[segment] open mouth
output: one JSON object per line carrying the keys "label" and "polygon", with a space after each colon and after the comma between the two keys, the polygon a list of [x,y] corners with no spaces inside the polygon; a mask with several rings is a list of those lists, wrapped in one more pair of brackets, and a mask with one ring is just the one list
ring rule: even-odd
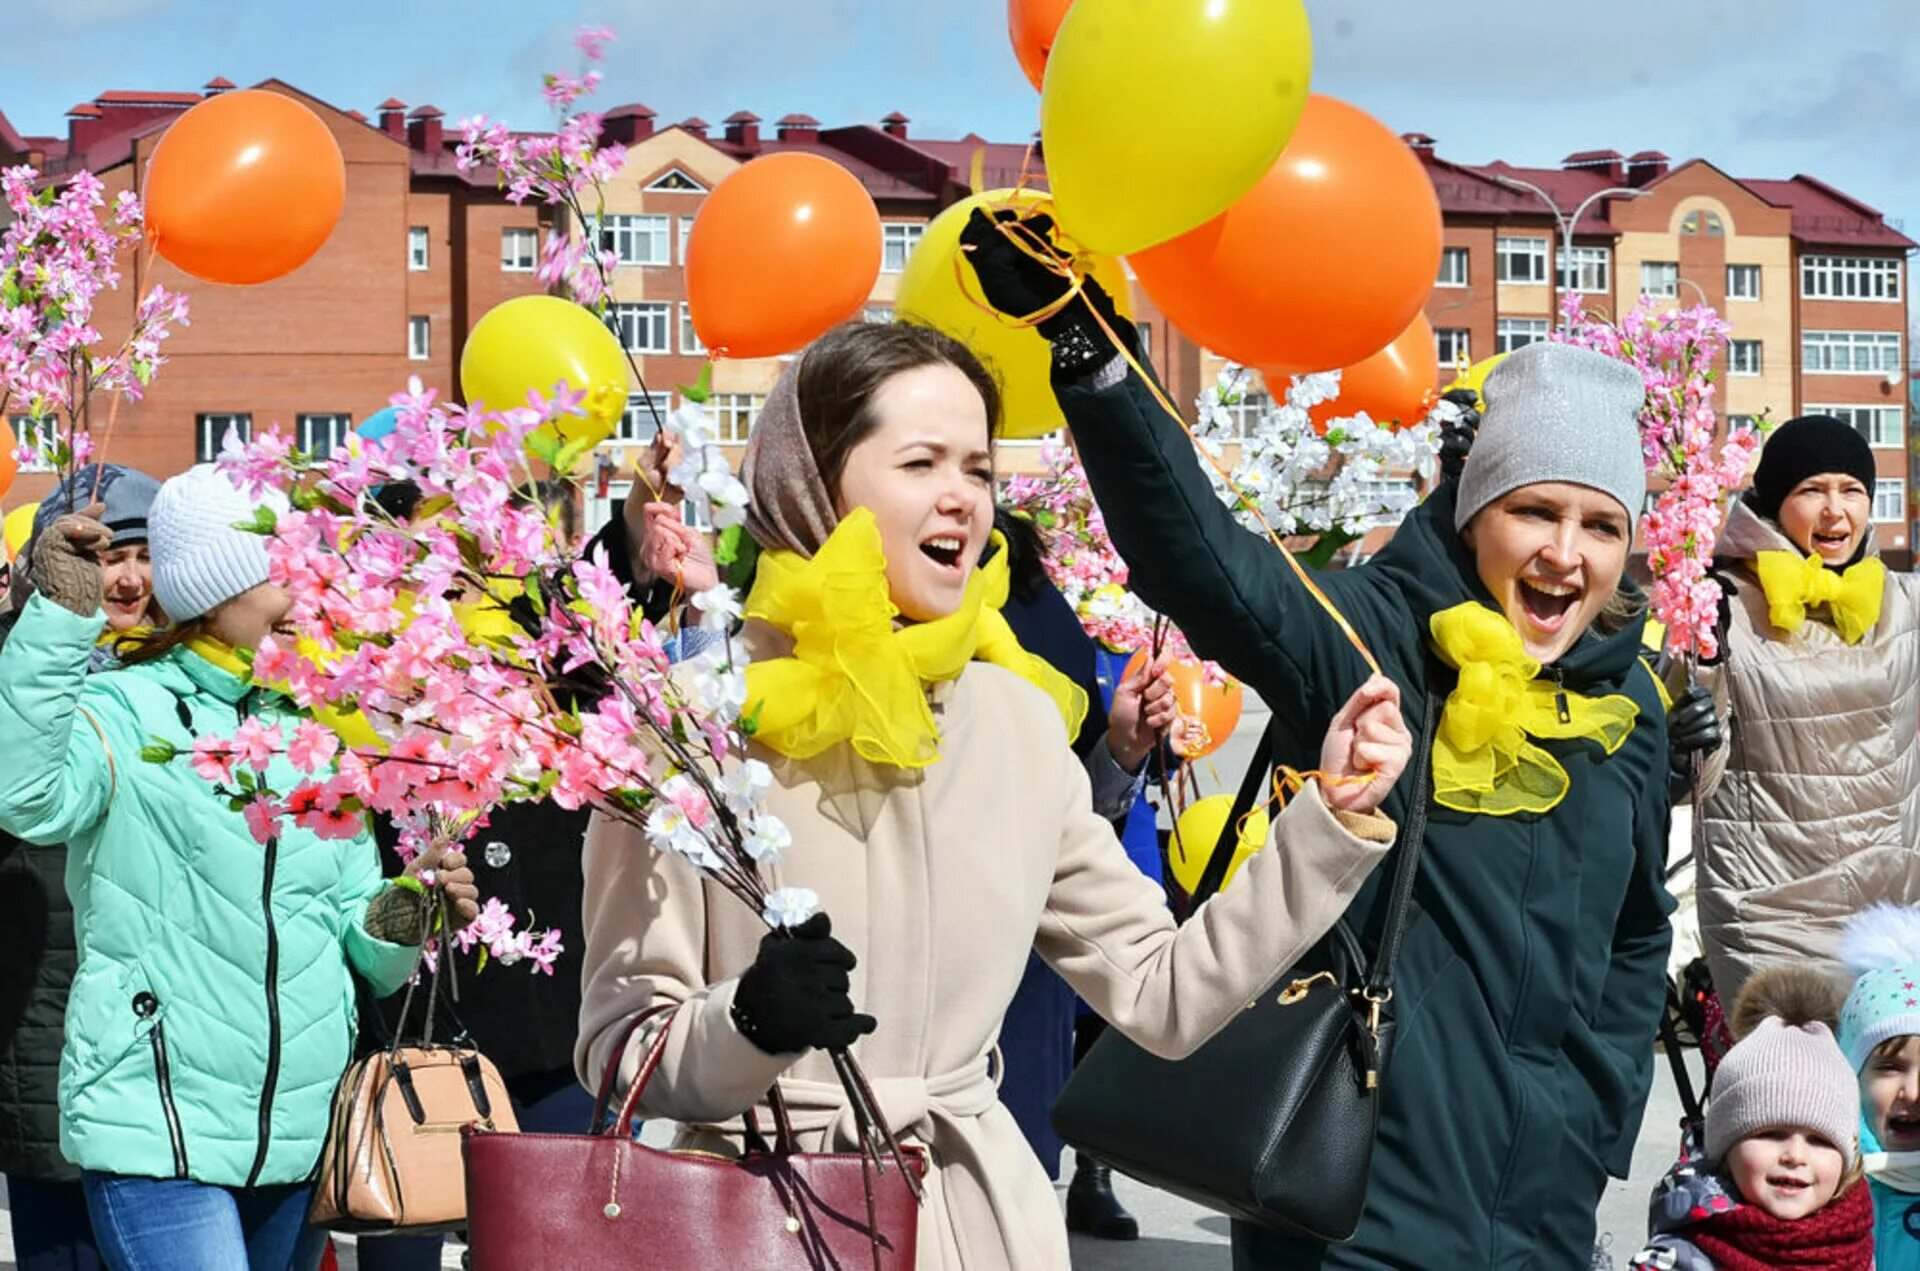
{"label": "open mouth", "polygon": [[962,567],[962,558],[965,548],[965,541],[957,536],[943,535],[924,540],[920,545],[921,552],[942,570],[960,571]]}
{"label": "open mouth", "polygon": [[1897,1116],[1890,1115],[1887,1119],[1883,1136],[1883,1146],[1898,1143],[1905,1148],[1920,1140],[1920,1115],[1909,1114]]}
{"label": "open mouth", "polygon": [[1812,542],[1816,551],[1823,555],[1832,555],[1846,551],[1850,547],[1852,536],[1847,530],[1816,530],[1812,536]]}
{"label": "open mouth", "polygon": [[1518,580],[1518,589],[1521,605],[1531,623],[1542,631],[1550,633],[1557,632],[1581,597],[1581,589],[1571,584]]}
{"label": "open mouth", "polygon": [[1804,1194],[1812,1186],[1809,1181],[1790,1177],[1769,1175],[1766,1181],[1769,1187],[1784,1198],[1796,1198]]}

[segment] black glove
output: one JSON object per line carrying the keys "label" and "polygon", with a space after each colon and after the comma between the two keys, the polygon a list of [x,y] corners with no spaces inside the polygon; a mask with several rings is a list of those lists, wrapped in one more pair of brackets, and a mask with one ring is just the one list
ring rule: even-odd
{"label": "black glove", "polygon": [[771,932],[762,939],[755,961],[740,978],[730,1012],[734,1025],[755,1047],[771,1055],[795,1054],[810,1049],[844,1049],[876,1028],[875,1018],[853,1011],[849,974],[857,962],[852,952],[832,937],[829,916],[821,912],[790,932]]}
{"label": "black glove", "polygon": [[[1025,252],[994,223],[1019,221],[1018,213],[1006,208],[989,217],[983,209],[975,209],[960,235],[987,301],[1004,314],[1021,318],[1048,308],[1068,293],[1072,282]],[[1093,368],[1113,356],[1113,342],[1107,330],[1133,347],[1133,326],[1119,316],[1112,300],[1095,278],[1085,278],[1079,297],[1056,314],[1036,324],[1036,330],[1054,346],[1054,369],[1065,374],[1077,374]],[[1051,244],[1055,224],[1042,213],[1024,221],[1027,231]]]}
{"label": "black glove", "polygon": [[1472,390],[1456,389],[1444,395],[1443,400],[1460,408],[1460,418],[1442,424],[1440,445],[1438,454],[1440,469],[1444,478],[1457,481],[1460,476],[1476,435],[1481,416],[1478,407],[1478,398]]}
{"label": "black glove", "polygon": [[1676,801],[1690,792],[1696,755],[1703,756],[1717,750],[1724,742],[1723,729],[1712,693],[1701,684],[1691,683],[1676,699],[1668,715],[1668,762],[1671,793]]}

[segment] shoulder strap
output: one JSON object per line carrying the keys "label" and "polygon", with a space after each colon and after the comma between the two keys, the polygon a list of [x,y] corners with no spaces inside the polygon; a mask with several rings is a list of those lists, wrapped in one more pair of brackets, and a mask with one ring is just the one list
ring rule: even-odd
{"label": "shoulder strap", "polygon": [[1192,896],[1189,912],[1218,892],[1223,883],[1238,843],[1240,823],[1264,792],[1271,778],[1276,723],[1272,716],[1257,746],[1255,755],[1244,777],[1226,822],[1214,846]]}
{"label": "shoulder strap", "polygon": [[103,749],[109,770],[110,784],[108,800],[109,806],[117,794],[117,766],[111,746],[100,724],[93,714],[84,707],[77,707],[79,714],[84,717],[99,739]]}
{"label": "shoulder strap", "polygon": [[1391,995],[1394,967],[1410,914],[1414,884],[1424,840],[1431,791],[1433,738],[1443,703],[1439,695],[1429,684],[1418,741],[1409,760],[1416,768],[1414,786],[1408,803],[1406,819],[1400,830],[1388,916],[1368,978],[1368,995],[1380,1001]]}

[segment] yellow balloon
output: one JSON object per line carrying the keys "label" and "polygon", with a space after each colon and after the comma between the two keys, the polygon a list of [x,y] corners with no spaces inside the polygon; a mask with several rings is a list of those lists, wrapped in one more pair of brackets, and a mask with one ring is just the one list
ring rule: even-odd
{"label": "yellow balloon", "polygon": [[463,350],[460,368],[462,392],[470,405],[478,400],[499,411],[524,405],[530,389],[550,396],[560,382],[586,395],[586,415],[545,426],[533,435],[551,435],[561,444],[597,445],[612,433],[626,406],[629,378],[628,360],[616,337],[598,317],[578,304],[551,295],[529,295],[508,300],[488,311],[475,326]]}
{"label": "yellow balloon", "polygon": [[[978,283],[969,265],[956,270],[962,232],[974,208],[1015,206],[1024,212],[1046,201],[1041,193],[997,190],[970,197],[948,208],[930,224],[908,260],[897,292],[897,316],[942,330],[964,343],[996,373],[1003,386],[1003,426],[1000,436],[1006,439],[1037,438],[1066,426],[1050,381],[1050,353],[1047,341],[1035,329],[1013,325],[983,307]],[[1131,322],[1131,306],[1125,269],[1115,259],[1088,255],[1078,265],[1098,280],[1115,302],[1123,318]]]}
{"label": "yellow balloon", "polygon": [[1463,389],[1471,390],[1484,406],[1484,383],[1491,371],[1510,355],[1502,353],[1483,360],[1471,366],[1443,389],[1443,393]]}
{"label": "yellow balloon", "polygon": [[32,523],[39,507],[38,502],[17,507],[7,514],[0,526],[0,537],[4,538],[5,557],[9,562],[17,555],[31,534]]}
{"label": "yellow balloon", "polygon": [[1222,213],[1267,174],[1295,129],[1308,97],[1311,73],[1311,36],[1303,0],[1076,0],[1062,24],[1047,63],[1042,106],[1043,149],[1060,222],[1091,250],[1123,256],[1188,232]]}
{"label": "yellow balloon", "polygon": [[[1233,797],[1222,794],[1195,801],[1183,812],[1176,823],[1176,833],[1168,845],[1169,864],[1177,882],[1190,896],[1196,888],[1232,810]],[[1264,808],[1255,808],[1243,819],[1238,840],[1222,888],[1231,883],[1241,865],[1264,845],[1270,829],[1270,816]]]}

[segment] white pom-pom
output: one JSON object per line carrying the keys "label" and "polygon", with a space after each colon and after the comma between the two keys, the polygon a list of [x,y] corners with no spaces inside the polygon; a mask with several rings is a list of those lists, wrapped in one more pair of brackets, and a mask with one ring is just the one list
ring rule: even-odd
{"label": "white pom-pom", "polygon": [[1862,910],[1846,923],[1838,947],[1839,958],[1851,975],[1857,977],[1870,971],[1898,967],[1920,967],[1920,908],[1881,902]]}

